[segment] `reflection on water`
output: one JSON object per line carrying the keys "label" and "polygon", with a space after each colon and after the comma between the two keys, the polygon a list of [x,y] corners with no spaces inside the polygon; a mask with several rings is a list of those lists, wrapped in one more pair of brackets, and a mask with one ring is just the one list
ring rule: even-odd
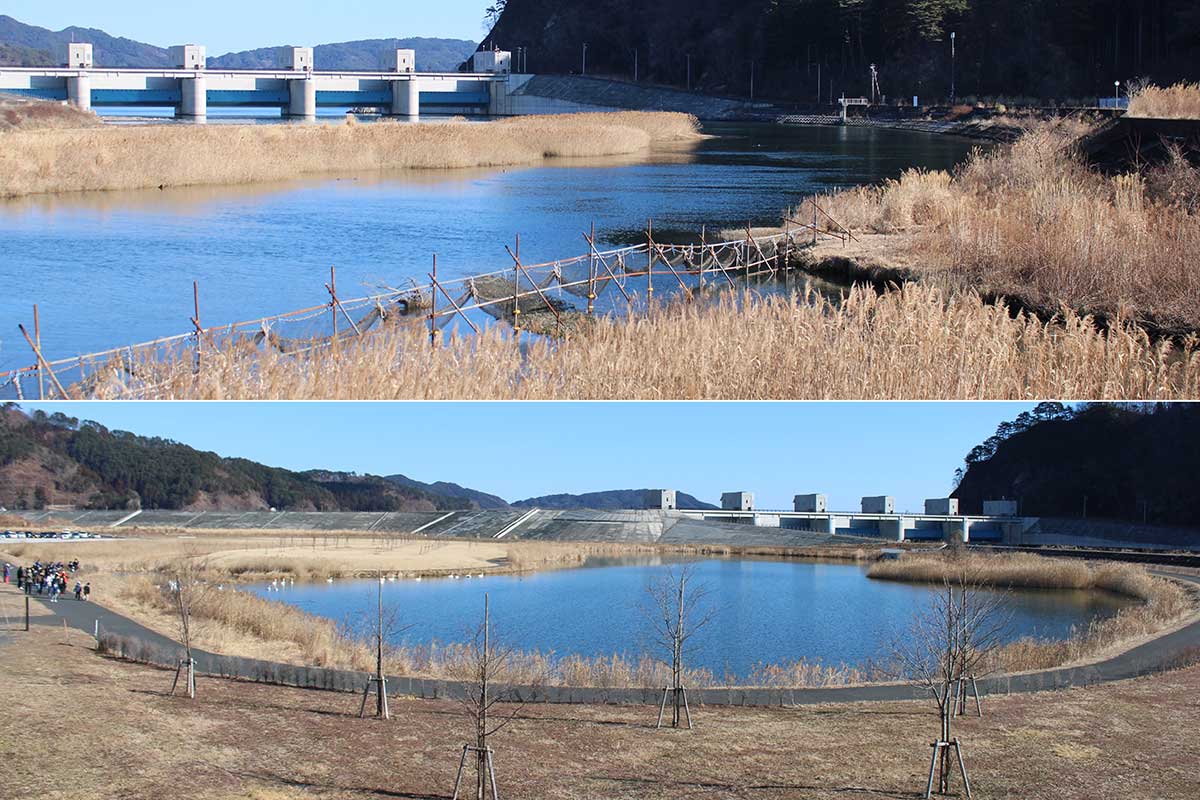
{"label": "reflection on water", "polygon": [[587,252],[582,234],[595,222],[602,248],[640,239],[651,217],[660,241],[693,238],[701,231],[778,223],[782,211],[810,193],[892,178],[908,167],[950,168],[967,154],[970,143],[949,137],[897,131],[722,124],[706,128],[712,136],[691,147],[676,146],[641,155],[589,160],[562,160],[534,167],[321,176],[278,184],[65,195],[0,204],[0,277],[7,289],[0,297],[0,370],[30,363],[27,346],[13,335],[17,322],[30,322],[32,304],[39,303],[44,350],[57,358],[189,330],[193,279],[199,283],[202,321],[213,326],[323,303],[330,265],[337,265],[340,294],[348,298],[422,279],[436,250],[440,275],[449,278],[511,267],[503,246],[522,233],[521,254],[528,261],[547,261]]}
{"label": "reflection on water", "polygon": [[[754,666],[804,658],[832,664],[864,665],[888,659],[892,643],[906,632],[915,609],[935,590],[928,586],[868,580],[862,567],[847,564],[741,559],[697,560],[695,584],[705,586],[717,616],[697,641],[692,663],[721,675],[749,676]],[[478,625],[485,591],[490,594],[493,618],[507,645],[523,649],[596,657],[621,653],[635,655],[650,651],[649,627],[642,609],[647,583],[677,560],[654,556],[593,559],[583,568],[512,576],[411,580],[384,583],[385,600],[397,606],[408,629],[403,638],[408,644],[465,641]],[[1017,591],[1009,594],[1012,621],[1009,638],[1031,635],[1060,638],[1094,618],[1111,616],[1128,602],[1110,594],[1069,591]],[[277,592],[256,585],[252,591],[338,621],[369,612],[375,607],[375,581],[347,581],[330,584],[294,585]]]}

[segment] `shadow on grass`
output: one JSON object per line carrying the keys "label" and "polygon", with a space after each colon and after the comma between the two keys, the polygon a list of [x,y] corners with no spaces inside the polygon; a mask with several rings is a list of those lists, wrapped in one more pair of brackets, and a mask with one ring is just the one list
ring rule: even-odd
{"label": "shadow on grass", "polygon": [[[248,702],[243,700],[227,699],[219,697],[205,696],[205,705],[231,708],[242,710],[269,710],[274,711],[303,713],[334,717],[358,718],[357,710],[353,712],[329,709],[261,702]],[[131,693],[151,696],[166,697],[173,696],[169,690],[129,689]]]}
{"label": "shadow on grass", "polygon": [[632,777],[593,777],[592,780],[615,783],[627,786],[656,786],[736,793],[751,791],[803,791],[838,794],[858,794],[876,797],[895,798],[899,800],[908,800],[920,794],[914,793],[901,793],[864,787],[841,787],[790,783],[732,784],[716,782],[666,780]]}
{"label": "shadow on grass", "polygon": [[249,772],[230,772],[234,775],[241,778],[252,779],[272,784],[306,790],[350,792],[380,797],[403,798],[407,800],[450,800],[450,794],[437,794],[415,793],[389,790],[376,787],[360,787],[311,782],[269,773]]}

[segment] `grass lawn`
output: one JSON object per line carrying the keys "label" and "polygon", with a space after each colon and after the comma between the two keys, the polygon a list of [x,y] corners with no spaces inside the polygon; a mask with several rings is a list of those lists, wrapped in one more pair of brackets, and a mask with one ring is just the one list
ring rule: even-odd
{"label": "grass lawn", "polygon": [[[94,654],[89,637],[35,625],[33,633],[0,633],[0,794],[7,797],[74,798],[100,797],[285,798],[448,797],[469,725],[455,701],[395,700],[392,721],[358,720],[356,698],[346,695],[201,678],[197,701],[167,697],[171,673],[110,660]],[[696,709],[696,731],[653,730],[655,708],[607,706],[530,706],[493,742],[503,798],[737,798],[919,797],[936,721],[929,704],[883,703],[780,709]],[[1200,719],[1200,666],[1160,676],[1087,689],[989,699],[982,719],[965,719],[958,725],[977,798],[1194,798],[1200,796],[1200,739],[1193,734]]]}

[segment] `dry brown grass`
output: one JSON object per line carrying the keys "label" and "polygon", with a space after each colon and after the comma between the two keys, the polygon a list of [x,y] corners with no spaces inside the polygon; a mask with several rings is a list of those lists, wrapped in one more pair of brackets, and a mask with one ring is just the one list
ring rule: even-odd
{"label": "dry brown grass", "polygon": [[1137,600],[1137,604],[1123,608],[1113,617],[1095,620],[1062,641],[1024,637],[1001,648],[991,663],[992,671],[1008,673],[1057,667],[1091,658],[1121,644],[1159,632],[1196,610],[1191,595],[1176,582],[1154,576],[1138,565],[1110,562],[1091,564],[1078,560],[1049,558],[1029,554],[939,556],[911,556],[899,560],[876,562],[867,574],[876,579],[939,583],[966,574],[974,585],[1005,588],[1107,591]]}
{"label": "dry brown grass", "polygon": [[1181,82],[1172,86],[1164,88],[1148,84],[1135,87],[1130,93],[1128,115],[1133,117],[1156,118],[1200,119],[1200,83]]}
{"label": "dry brown grass", "polygon": [[203,372],[195,376],[191,356],[143,364],[137,385],[126,385],[117,371],[93,384],[94,399],[137,398],[152,399],[827,399],[943,398],[948,399],[1163,399],[1200,397],[1200,354],[1192,343],[1178,351],[1165,341],[1154,345],[1141,330],[1121,324],[1099,333],[1092,321],[1066,313],[1060,326],[1017,315],[966,292],[947,297],[936,288],[911,285],[881,296],[868,289],[851,290],[839,304],[815,295],[799,298],[745,296],[716,303],[678,304],[647,317],[601,321],[561,343],[534,342],[522,353],[498,326],[477,337],[451,338],[444,347],[430,349],[427,334],[418,329],[386,328],[359,341],[302,355],[283,355],[242,344],[206,353]]}
{"label": "dry brown grass", "polygon": [[[196,703],[166,696],[171,672],[99,657],[85,646],[64,647],[54,629],[37,628],[0,646],[0,741],[13,743],[4,756],[6,797],[153,800],[185,793],[195,800],[377,800],[380,796],[448,797],[462,744],[470,738],[469,724],[454,701],[395,699],[392,722],[357,719],[358,701],[351,695],[205,678]],[[855,797],[917,798],[923,786],[936,719],[927,700],[782,708],[694,708],[696,730],[679,732],[653,730],[657,709],[644,706],[528,705],[494,743],[502,796],[546,800],[586,798],[748,798],[808,800]],[[984,718],[964,717],[957,722],[977,799],[1088,800],[1123,797],[1181,800],[1200,796],[1200,738],[1187,734],[1196,727],[1200,668],[1137,680],[1037,694],[989,697]]]}
{"label": "dry brown grass", "polygon": [[[0,135],[18,131],[41,131],[61,129],[95,128],[102,124],[94,113],[83,111],[62,103],[32,100],[0,94]],[[0,140],[1,151],[9,139]]]}
{"label": "dry brown grass", "polygon": [[364,172],[406,169],[444,169],[537,163],[546,159],[621,155],[644,151],[654,144],[698,138],[696,119],[684,114],[649,112],[624,112],[513,118],[489,123],[452,122],[439,124],[375,123],[368,125],[109,126],[90,129],[7,134],[0,152],[0,198],[43,193],[266,182],[332,171]]}
{"label": "dry brown grass", "polygon": [[951,289],[970,288],[1016,300],[1043,313],[1055,313],[1064,305],[1081,314],[1114,317],[1121,314],[1166,332],[1200,331],[1200,261],[1200,215],[1140,175],[1103,176],[1090,171],[1073,151],[1084,125],[1068,121],[1031,127],[1015,144],[987,152],[977,151],[953,177],[943,172],[906,171],[899,180],[842,193],[824,200],[831,214],[852,229],[888,235],[907,234],[919,277]]}

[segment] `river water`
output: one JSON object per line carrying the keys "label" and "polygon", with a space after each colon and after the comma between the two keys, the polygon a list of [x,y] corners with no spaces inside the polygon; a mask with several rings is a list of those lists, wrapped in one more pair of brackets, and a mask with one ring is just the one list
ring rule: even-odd
{"label": "river water", "polygon": [[512,267],[503,247],[521,233],[521,254],[527,261],[546,261],[588,252],[581,234],[595,223],[601,248],[643,241],[646,221],[653,218],[657,241],[694,240],[703,224],[710,230],[779,223],[782,211],[811,193],[894,178],[907,167],[949,168],[963,159],[972,145],[966,140],[923,133],[855,128],[714,124],[704,130],[713,137],[692,148],[671,148],[631,158],[556,162],[536,167],[327,176],[279,184],[45,196],[0,203],[0,371],[34,362],[16,324],[31,324],[33,303],[39,303],[44,352],[56,359],[190,331],[193,280],[200,285],[201,319],[209,327],[324,303],[330,267],[336,264],[339,295],[350,298],[424,279],[435,251],[439,254],[439,276],[452,277]]}
{"label": "river water", "polygon": [[[801,659],[860,666],[887,661],[894,643],[908,631],[915,611],[935,591],[932,587],[867,579],[863,566],[841,564],[742,559],[695,560],[692,587],[704,586],[715,618],[695,639],[691,666],[707,668],[719,677],[728,674],[745,680],[757,664],[774,664]],[[468,642],[481,621],[484,594],[489,593],[496,636],[508,647],[564,655],[602,656],[656,652],[644,610],[647,584],[678,567],[657,558],[596,559],[581,568],[511,576],[385,581],[383,602],[396,609],[405,631],[400,640],[409,644]],[[1005,635],[1011,640],[1025,635],[1064,639],[1077,626],[1114,614],[1129,601],[1105,593],[1069,591],[1015,591],[1006,600],[1012,616]],[[261,584],[249,590],[341,623],[375,613],[377,582],[356,580],[314,584],[294,584],[277,591]]]}

